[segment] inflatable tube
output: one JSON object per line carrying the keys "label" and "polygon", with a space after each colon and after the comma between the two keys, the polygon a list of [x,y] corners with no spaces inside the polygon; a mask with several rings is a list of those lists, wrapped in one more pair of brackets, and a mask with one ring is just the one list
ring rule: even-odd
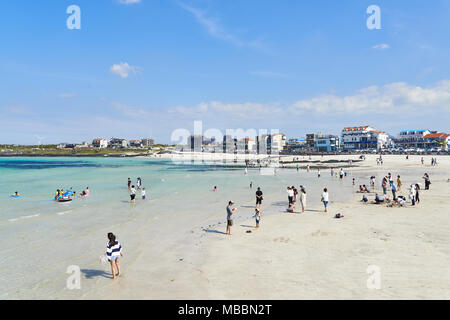
{"label": "inflatable tube", "polygon": [[21,196],[19,195],[11,195],[11,197],[15,198],[19,198]]}
{"label": "inflatable tube", "polygon": [[73,195],[73,191],[69,191],[71,190],[68,191],[63,194],[64,197],[68,196],[72,196]]}
{"label": "inflatable tube", "polygon": [[72,198],[60,198],[56,201],[61,202],[67,202],[72,201]]}

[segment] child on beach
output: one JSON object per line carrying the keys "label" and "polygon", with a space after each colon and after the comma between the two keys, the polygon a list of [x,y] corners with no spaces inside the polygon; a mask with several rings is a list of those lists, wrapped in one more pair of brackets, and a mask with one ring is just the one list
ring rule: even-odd
{"label": "child on beach", "polygon": [[146,199],[146,191],[144,187],[141,191],[143,201],[144,200]]}
{"label": "child on beach", "polygon": [[256,228],[259,228],[259,225],[261,217],[260,210],[257,208],[255,208],[255,216]]}
{"label": "child on beach", "polygon": [[135,203],[136,190],[134,185],[132,185],[130,191],[130,201],[131,203]]}
{"label": "child on beach", "polygon": [[328,212],[327,209],[327,208],[329,201],[329,196],[327,188],[324,188],[323,191],[322,195],[322,199],[321,199],[323,203],[325,208],[324,212]]}
{"label": "child on beach", "polygon": [[[117,240],[116,242],[116,237],[113,233],[109,232],[107,236],[109,241],[108,242],[106,248],[107,248],[106,253],[101,255],[101,259],[106,256],[107,257],[111,267],[112,273],[112,279],[114,280],[115,278],[120,276],[120,272],[119,257],[123,257],[121,244]],[[117,273],[116,275],[115,268],[116,266],[117,268]]]}

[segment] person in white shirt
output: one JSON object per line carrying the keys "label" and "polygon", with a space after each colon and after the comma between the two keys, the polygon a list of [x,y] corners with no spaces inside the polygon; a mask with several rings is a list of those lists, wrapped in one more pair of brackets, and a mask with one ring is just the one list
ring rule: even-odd
{"label": "person in white shirt", "polygon": [[134,185],[133,185],[130,190],[130,201],[131,203],[135,203],[136,190]]}
{"label": "person in white shirt", "polygon": [[291,187],[287,187],[288,198],[289,204],[292,204],[294,201],[294,192],[292,188]]}
{"label": "person in white shirt", "polygon": [[327,210],[327,208],[329,201],[329,196],[327,188],[324,188],[322,195],[322,201],[324,205],[325,209],[325,212],[329,212]]}

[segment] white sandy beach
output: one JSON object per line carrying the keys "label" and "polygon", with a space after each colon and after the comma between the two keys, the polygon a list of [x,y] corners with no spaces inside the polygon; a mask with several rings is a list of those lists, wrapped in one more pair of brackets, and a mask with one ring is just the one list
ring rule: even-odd
{"label": "white sandy beach", "polygon": [[[253,199],[249,199],[247,206],[238,206],[237,218],[230,237],[225,235],[225,208],[228,197],[224,196],[223,223],[212,225],[199,224],[200,228],[209,229],[198,236],[188,232],[181,235],[182,243],[163,250],[151,245],[139,245],[139,255],[133,255],[133,260],[122,258],[123,276],[117,280],[103,279],[97,281],[97,286],[82,296],[71,295],[71,298],[96,299],[450,299],[450,234],[448,230],[450,219],[448,208],[450,204],[450,175],[444,175],[450,167],[450,157],[438,157],[439,167],[420,166],[420,156],[411,156],[407,162],[403,156],[384,156],[384,166],[376,166],[375,156],[369,156],[362,167],[351,169],[360,174],[396,174],[400,170],[409,172],[403,183],[403,191],[414,180],[421,183],[423,172],[429,172],[432,180],[431,190],[421,192],[421,203],[414,207],[388,208],[384,205],[362,204],[360,194],[353,194],[349,202],[342,203],[334,202],[332,193],[329,212],[325,214],[319,201],[308,200],[308,210],[303,214],[284,213],[285,206],[278,204],[286,199],[280,199],[269,194],[264,194],[263,215],[260,230],[254,230],[253,209]],[[370,289],[367,285],[369,265],[379,269],[381,278],[380,289]],[[144,222],[135,233],[142,238],[145,233],[146,226]],[[345,215],[342,219],[333,219],[336,212]]]}

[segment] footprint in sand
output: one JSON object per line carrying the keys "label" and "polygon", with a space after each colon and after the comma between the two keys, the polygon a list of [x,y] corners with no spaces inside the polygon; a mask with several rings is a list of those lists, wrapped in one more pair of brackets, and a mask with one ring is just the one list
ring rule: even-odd
{"label": "footprint in sand", "polygon": [[323,232],[319,230],[311,234],[313,236],[326,236],[330,234],[327,232]]}
{"label": "footprint in sand", "polygon": [[290,239],[288,238],[281,237],[273,239],[274,242],[277,242],[288,243]]}

